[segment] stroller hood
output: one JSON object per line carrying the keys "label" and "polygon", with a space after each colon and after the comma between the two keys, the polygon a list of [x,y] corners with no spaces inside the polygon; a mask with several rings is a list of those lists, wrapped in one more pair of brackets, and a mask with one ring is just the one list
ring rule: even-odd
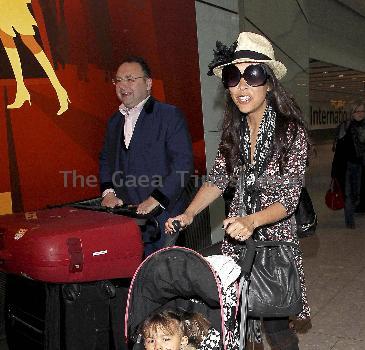
{"label": "stroller hood", "polygon": [[163,249],[151,255],[140,265],[135,274],[130,287],[125,318],[125,331],[126,339],[130,339],[135,342],[138,336],[138,326],[152,313],[166,309],[172,309],[181,308],[189,312],[199,312],[206,316],[216,329],[222,329],[223,318],[221,304],[220,284],[208,262],[199,254],[192,250],[180,247],[172,247]]}

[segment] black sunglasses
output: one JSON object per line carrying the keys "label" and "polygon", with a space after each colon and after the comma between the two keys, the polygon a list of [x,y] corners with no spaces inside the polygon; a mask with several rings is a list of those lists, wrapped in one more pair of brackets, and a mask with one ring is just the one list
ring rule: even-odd
{"label": "black sunglasses", "polygon": [[242,74],[237,66],[232,64],[223,67],[222,72],[222,81],[225,88],[233,87],[237,86],[242,77],[248,85],[254,87],[261,86],[265,84],[267,80],[268,75],[263,65],[257,64],[253,64],[246,67]]}

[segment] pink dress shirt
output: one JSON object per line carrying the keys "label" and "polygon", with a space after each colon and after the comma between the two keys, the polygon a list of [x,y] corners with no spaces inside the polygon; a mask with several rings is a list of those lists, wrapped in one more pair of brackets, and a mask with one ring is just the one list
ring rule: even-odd
{"label": "pink dress shirt", "polygon": [[123,103],[119,106],[119,108],[120,112],[124,115],[125,119],[124,128],[124,140],[126,148],[128,149],[132,138],[135,126],[137,122],[139,116],[142,110],[144,105],[147,101],[150,96],[149,96],[144,100],[139,103],[139,104],[132,108],[129,108],[125,107]]}

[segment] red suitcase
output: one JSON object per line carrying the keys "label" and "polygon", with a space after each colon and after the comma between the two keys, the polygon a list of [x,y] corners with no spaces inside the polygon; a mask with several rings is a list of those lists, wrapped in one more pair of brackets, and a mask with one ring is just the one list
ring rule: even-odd
{"label": "red suitcase", "polygon": [[79,209],[71,207],[56,208],[41,210],[36,212],[0,216],[0,271],[24,276],[29,278],[46,282],[59,283],[73,283],[131,277],[142,260],[143,248],[140,231],[134,219],[123,216],[100,212]]}

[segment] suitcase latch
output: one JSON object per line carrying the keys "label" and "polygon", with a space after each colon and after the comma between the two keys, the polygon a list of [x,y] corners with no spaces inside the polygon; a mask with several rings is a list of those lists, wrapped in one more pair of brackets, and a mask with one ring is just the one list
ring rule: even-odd
{"label": "suitcase latch", "polygon": [[77,272],[81,272],[83,269],[83,260],[82,243],[80,238],[69,238],[68,240],[67,238],[67,243],[70,260],[69,269],[69,271],[74,273]]}

